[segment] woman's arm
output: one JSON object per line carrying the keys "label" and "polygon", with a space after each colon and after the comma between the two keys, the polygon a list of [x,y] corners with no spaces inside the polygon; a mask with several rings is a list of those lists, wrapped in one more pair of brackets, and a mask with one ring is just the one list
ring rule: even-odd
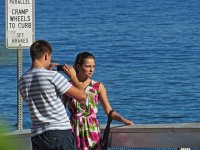
{"label": "woman's arm", "polygon": [[71,97],[75,98],[76,99],[81,103],[85,101],[87,97],[87,95],[84,91],[79,89],[72,85],[65,94],[70,96]]}
{"label": "woman's arm", "polygon": [[[66,75],[70,78],[73,83],[72,87],[66,92],[66,94],[76,99],[80,102],[82,102],[86,100],[87,96],[87,94],[85,93],[83,85],[78,81],[75,70],[74,69],[72,66],[69,66],[65,64],[63,67],[63,70]],[[66,100],[66,97],[65,98]]]}
{"label": "woman's arm", "polygon": [[[106,114],[108,115],[109,113],[112,109],[112,107],[111,107],[107,97],[107,93],[105,88],[103,84],[101,83],[100,82],[99,92],[99,96],[101,104]],[[133,124],[133,122],[129,120],[124,118],[121,116],[115,111],[111,114],[113,115],[110,117],[114,120],[116,120],[124,123],[125,124],[129,125]]]}
{"label": "woman's arm", "polygon": [[70,78],[74,85],[74,86],[83,91],[84,91],[84,87],[79,81],[77,78],[75,70],[73,66],[69,66],[65,64],[63,67],[64,73]]}

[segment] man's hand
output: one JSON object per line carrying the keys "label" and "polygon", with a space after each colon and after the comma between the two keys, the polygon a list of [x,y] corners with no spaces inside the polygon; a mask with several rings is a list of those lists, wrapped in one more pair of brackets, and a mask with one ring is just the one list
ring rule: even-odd
{"label": "man's hand", "polygon": [[57,63],[53,63],[49,64],[48,70],[52,70],[53,68],[54,67],[58,65]]}

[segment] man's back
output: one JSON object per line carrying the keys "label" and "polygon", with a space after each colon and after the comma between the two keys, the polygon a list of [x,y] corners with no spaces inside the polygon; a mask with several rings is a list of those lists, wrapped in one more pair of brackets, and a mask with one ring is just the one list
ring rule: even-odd
{"label": "man's back", "polygon": [[60,98],[71,86],[71,85],[62,75],[55,71],[50,71],[46,69],[42,68],[33,68],[24,74],[20,80],[19,85],[19,87],[21,95],[26,102],[28,107],[29,107],[31,119],[32,121],[32,135],[40,134],[41,133],[45,131],[52,130],[64,130],[69,129],[71,128],[69,120],[64,106]]}

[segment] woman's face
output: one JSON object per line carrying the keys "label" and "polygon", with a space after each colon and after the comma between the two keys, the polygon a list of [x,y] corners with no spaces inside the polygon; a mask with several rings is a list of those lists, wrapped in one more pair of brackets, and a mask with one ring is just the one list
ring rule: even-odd
{"label": "woman's face", "polygon": [[88,59],[85,59],[83,64],[80,66],[79,67],[79,75],[83,76],[81,77],[91,78],[94,72],[95,68],[95,60],[91,58],[86,58]]}

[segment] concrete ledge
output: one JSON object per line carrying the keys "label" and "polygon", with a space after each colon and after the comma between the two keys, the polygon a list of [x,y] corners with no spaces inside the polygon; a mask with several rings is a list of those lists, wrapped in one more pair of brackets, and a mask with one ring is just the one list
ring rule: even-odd
{"label": "concrete ledge", "polygon": [[[109,147],[121,147],[144,148],[200,148],[200,123],[181,123],[179,124],[141,124],[131,125],[129,126],[117,124],[115,125],[111,125],[109,140]],[[31,132],[30,128],[25,130],[18,130],[7,134],[11,139],[19,141],[24,141],[25,145],[31,149],[31,142],[30,138]],[[105,126],[106,125],[101,125],[101,133],[103,133]]]}
{"label": "concrete ledge", "polygon": [[[140,133],[172,133],[170,132],[177,133],[184,133],[186,132],[191,133],[195,133],[199,132],[200,134],[200,123],[182,123],[178,124],[143,124],[127,125],[121,125],[117,124],[115,125],[111,125],[111,126],[110,132],[121,133],[119,132],[127,133],[125,132],[131,133],[129,132]],[[105,126],[106,125],[102,125],[101,128],[102,132],[104,130]]]}
{"label": "concrete ledge", "polygon": [[[112,147],[126,147],[147,148],[196,148],[200,147],[200,123],[182,123],[180,124],[139,124],[130,126],[118,125],[112,125],[110,130],[109,145]],[[102,134],[103,132],[103,127],[102,129]]]}
{"label": "concrete ledge", "polygon": [[6,134],[6,136],[9,136],[11,138],[24,138],[31,137],[31,129],[26,129],[22,130],[16,130],[10,133]]}

